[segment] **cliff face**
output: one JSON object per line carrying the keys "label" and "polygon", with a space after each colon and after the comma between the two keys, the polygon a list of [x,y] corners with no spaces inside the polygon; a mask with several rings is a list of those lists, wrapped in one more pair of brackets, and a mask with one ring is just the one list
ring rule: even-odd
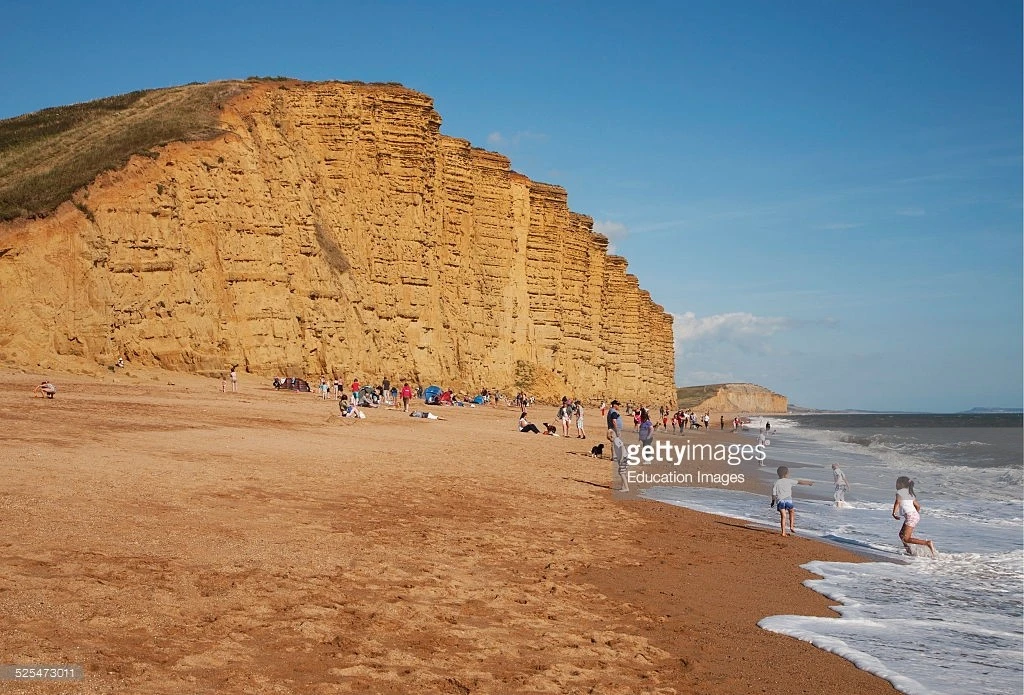
{"label": "cliff face", "polygon": [[607,255],[607,240],[592,232],[592,219],[569,210],[564,189],[534,182],[510,170],[508,159],[439,133],[440,119],[429,97],[397,86],[289,83],[251,85],[223,107],[220,125],[226,132],[213,140],[167,145],[154,158],[134,157],[124,169],[104,174],[48,218],[0,224],[0,361],[34,365],[55,355],[74,355],[107,364],[121,354],[133,362],[191,371],[217,371],[237,361],[250,373],[404,379],[474,389],[484,386],[511,389],[528,384],[543,397],[571,393],[586,397],[625,395],[657,402],[673,394],[674,355],[671,319],[626,271],[625,259]]}
{"label": "cliff face", "polygon": [[677,392],[679,407],[690,409],[696,412],[759,414],[782,414],[788,411],[788,398],[755,384],[739,384],[721,384],[680,388]]}

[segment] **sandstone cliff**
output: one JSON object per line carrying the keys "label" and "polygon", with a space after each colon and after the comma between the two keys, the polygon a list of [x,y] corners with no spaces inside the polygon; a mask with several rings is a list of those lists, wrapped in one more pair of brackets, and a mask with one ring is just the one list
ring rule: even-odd
{"label": "sandstone cliff", "polygon": [[568,210],[566,191],[512,172],[507,158],[442,134],[431,98],[399,86],[285,82],[240,84],[236,95],[221,106],[218,136],[208,140],[172,143],[98,178],[44,219],[18,219],[0,226],[0,362],[47,366],[55,355],[72,355],[104,364],[123,354],[130,362],[198,372],[218,371],[235,362],[249,373],[403,379],[465,388],[529,386],[547,397],[571,392],[586,397],[620,395],[658,402],[673,393],[674,358],[671,319],[627,271],[625,259],[607,254],[607,239],[592,232],[592,219]]}
{"label": "sandstone cliff", "polygon": [[691,409],[696,412],[755,414],[778,414],[787,413],[788,401],[786,397],[754,384],[738,383],[700,386],[684,387],[677,390],[677,399],[680,408]]}

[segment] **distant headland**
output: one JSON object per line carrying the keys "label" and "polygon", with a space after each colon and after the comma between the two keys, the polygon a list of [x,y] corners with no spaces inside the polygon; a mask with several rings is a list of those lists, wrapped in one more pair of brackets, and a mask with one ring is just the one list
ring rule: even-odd
{"label": "distant headland", "polygon": [[788,401],[787,397],[755,384],[745,383],[724,383],[718,384],[679,387],[676,391],[678,407],[696,412],[760,414],[785,414],[788,409]]}

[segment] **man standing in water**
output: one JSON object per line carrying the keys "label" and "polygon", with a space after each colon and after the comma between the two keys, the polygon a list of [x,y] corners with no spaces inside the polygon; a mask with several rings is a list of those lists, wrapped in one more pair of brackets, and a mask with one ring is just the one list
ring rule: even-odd
{"label": "man standing in water", "polygon": [[839,508],[846,506],[845,497],[845,493],[849,488],[849,484],[844,472],[839,468],[838,464],[832,464],[832,469],[834,477],[835,488],[834,495],[835,506]]}

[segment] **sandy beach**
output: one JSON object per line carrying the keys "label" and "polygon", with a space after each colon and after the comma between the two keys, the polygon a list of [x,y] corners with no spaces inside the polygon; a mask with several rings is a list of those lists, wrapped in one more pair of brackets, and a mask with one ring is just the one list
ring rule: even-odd
{"label": "sandy beach", "polygon": [[[220,393],[220,383],[203,377],[131,369],[113,376],[85,377],[0,372],[4,484],[0,489],[0,514],[5,532],[0,544],[0,661],[9,664],[82,664],[87,675],[80,682],[31,686],[33,691],[81,693],[893,693],[890,685],[835,656],[757,627],[757,620],[775,614],[831,615],[828,600],[800,584],[811,575],[798,566],[812,559],[857,560],[842,549],[662,504],[613,497],[610,460],[589,457],[589,446],[604,440],[598,412],[589,411],[587,441],[519,434],[513,408],[432,408],[444,421],[415,420],[398,411],[370,410],[363,421],[340,420],[335,403],[307,394],[275,393],[268,381],[242,375],[239,394]],[[46,375],[61,388],[54,400],[31,398],[31,390]],[[535,406],[531,421],[553,421],[555,407]],[[27,692],[28,685],[0,681],[0,692]]]}

